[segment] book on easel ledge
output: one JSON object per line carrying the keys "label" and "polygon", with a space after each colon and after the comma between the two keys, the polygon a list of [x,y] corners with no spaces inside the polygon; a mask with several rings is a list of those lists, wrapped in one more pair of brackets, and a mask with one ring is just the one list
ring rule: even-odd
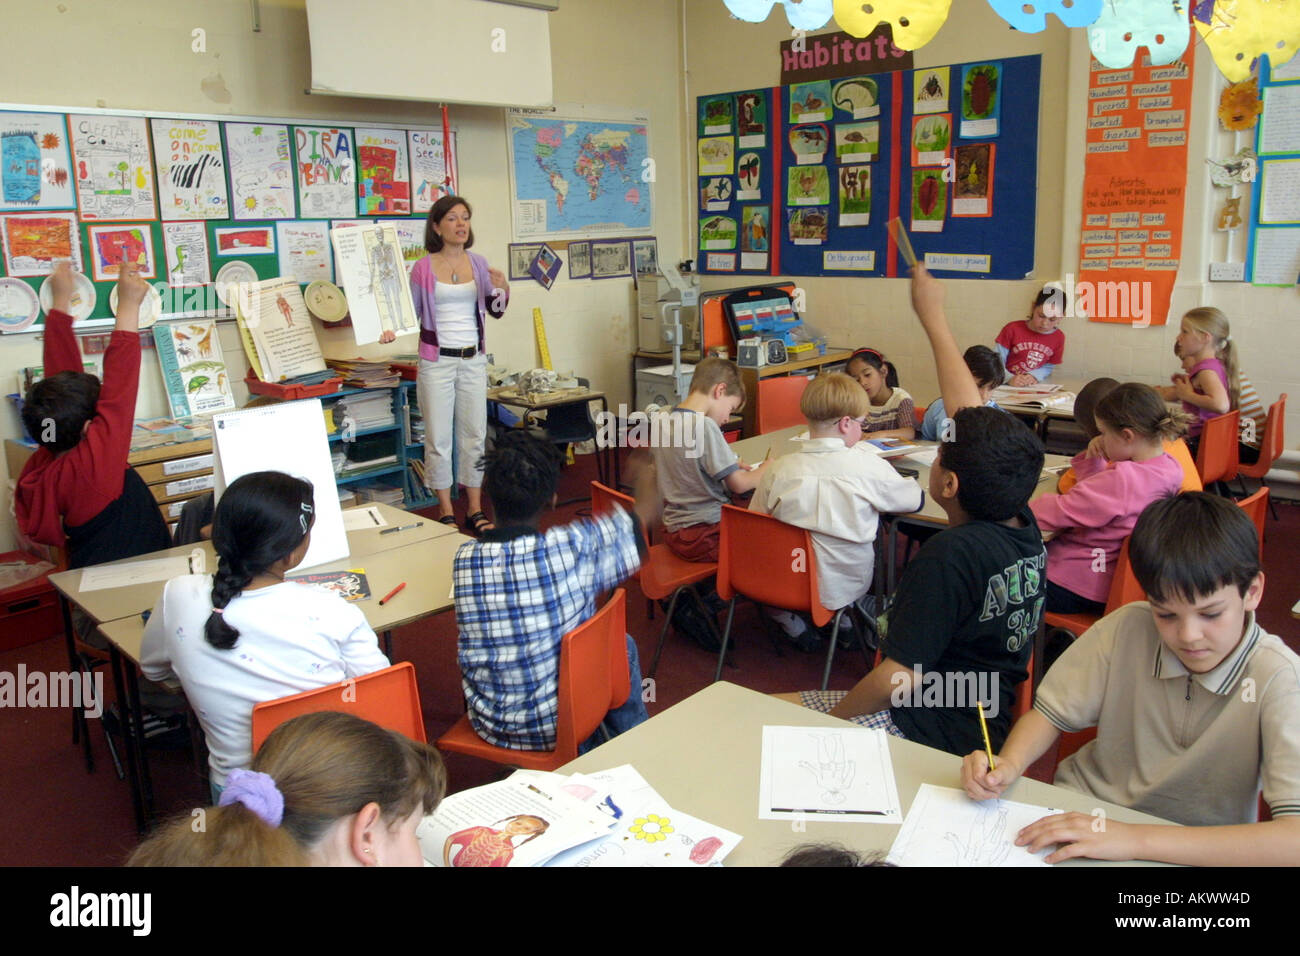
{"label": "book on easel ledge", "polygon": [[282,382],[289,379],[326,371],[326,364],[299,286],[293,277],[280,277],[240,286],[237,298],[237,318],[243,345],[253,371],[263,382]]}
{"label": "book on easel ledge", "polygon": [[159,322],[152,328],[153,339],[172,415],[176,418],[184,418],[234,409],[236,405],[214,319],[192,319],[175,322]]}

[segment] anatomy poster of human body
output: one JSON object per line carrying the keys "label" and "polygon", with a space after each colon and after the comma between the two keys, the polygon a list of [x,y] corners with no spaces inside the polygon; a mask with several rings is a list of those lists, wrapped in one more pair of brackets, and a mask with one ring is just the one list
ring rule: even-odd
{"label": "anatomy poster of human body", "polygon": [[346,291],[357,345],[376,343],[384,332],[402,335],[418,331],[419,323],[411,297],[409,281],[403,259],[401,243],[396,229],[391,225],[376,224],[359,227],[334,228],[330,231],[337,262],[337,279]]}

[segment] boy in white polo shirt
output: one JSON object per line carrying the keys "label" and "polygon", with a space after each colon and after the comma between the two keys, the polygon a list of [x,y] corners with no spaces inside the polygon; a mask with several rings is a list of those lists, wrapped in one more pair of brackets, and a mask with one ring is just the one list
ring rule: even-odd
{"label": "boy in white polo shirt", "polygon": [[[1185,825],[1181,827],[1125,824],[1076,812],[1046,817],[1023,829],[1015,841],[1033,851],[1058,844],[1048,863],[1081,856],[1116,860],[1143,859],[1190,865],[1297,865],[1300,857],[1300,659],[1280,639],[1263,631],[1253,616],[1264,592],[1255,526],[1232,501],[1202,493],[1185,493],[1153,503],[1143,512],[1130,538],[1131,568],[1150,600],[1128,605],[1100,620],[1063,654],[1042,681],[1033,710],[1015,724],[991,771],[983,750],[966,756],[962,770],[963,787],[974,800],[997,796],[1054,743],[1059,733],[1098,727],[1098,737],[1061,763],[1055,783]],[[1260,781],[1274,820],[1254,823]]]}

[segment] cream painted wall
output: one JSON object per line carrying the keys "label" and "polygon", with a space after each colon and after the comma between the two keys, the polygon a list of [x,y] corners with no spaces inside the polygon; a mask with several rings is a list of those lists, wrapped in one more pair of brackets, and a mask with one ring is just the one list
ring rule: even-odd
{"label": "cream painted wall", "polygon": [[[0,62],[4,63],[3,101],[21,104],[397,123],[439,123],[434,105],[308,95],[310,61],[304,0],[260,0],[261,32],[254,32],[249,0],[118,0],[66,0],[31,5],[24,15],[24,29],[0,37]],[[682,53],[679,0],[566,0],[550,20],[555,102],[649,113],[656,170],[655,215],[662,257],[680,259],[684,254],[682,135]],[[488,345],[499,363],[518,368],[537,365],[531,313],[535,305],[544,309],[551,353],[557,369],[575,369],[611,394],[611,405],[630,399],[629,360],[634,294],[632,280],[569,281],[565,269],[550,293],[533,282],[515,283],[507,316],[489,328]],[[475,249],[504,269],[511,236],[504,111],[497,109],[453,106],[451,119],[458,132],[461,191],[474,205]],[[36,334],[0,338],[0,382],[12,383],[18,368],[40,363],[41,346]],[[152,352],[144,353],[138,417],[167,414],[161,378]],[[394,346],[358,349],[346,330],[321,332],[326,355],[382,354],[416,350],[413,337]],[[236,379],[247,370],[233,325],[222,324],[222,346]],[[0,411],[0,438],[21,433],[16,413]],[[12,517],[0,522],[0,551],[12,548]],[[206,53],[191,52],[193,29],[206,30]],[[436,55],[436,30],[429,24],[431,55]],[[485,39],[484,69],[492,67]]]}

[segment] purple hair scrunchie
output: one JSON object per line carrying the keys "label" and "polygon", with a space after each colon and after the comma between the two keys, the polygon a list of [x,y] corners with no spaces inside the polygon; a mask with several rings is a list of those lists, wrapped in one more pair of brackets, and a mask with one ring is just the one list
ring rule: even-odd
{"label": "purple hair scrunchie", "polygon": [[235,769],[228,774],[226,786],[220,795],[218,805],[223,807],[239,802],[269,825],[278,828],[282,822],[284,810],[284,798],[272,777],[266,774],[242,769]]}

